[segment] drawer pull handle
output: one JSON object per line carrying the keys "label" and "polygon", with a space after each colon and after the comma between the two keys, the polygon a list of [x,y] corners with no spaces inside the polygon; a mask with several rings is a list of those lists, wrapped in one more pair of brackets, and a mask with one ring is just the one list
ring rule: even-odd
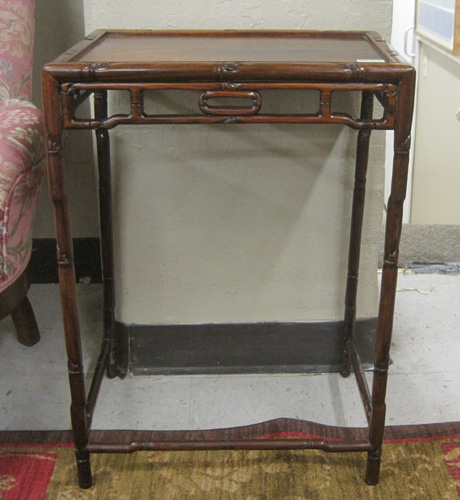
{"label": "drawer pull handle", "polygon": [[[262,99],[259,93],[255,91],[207,91],[201,95],[198,104],[200,109],[204,114],[209,115],[254,115],[258,113],[262,105]],[[252,106],[229,106],[225,107],[219,106],[213,106],[208,103],[212,99],[250,99],[252,102]]]}

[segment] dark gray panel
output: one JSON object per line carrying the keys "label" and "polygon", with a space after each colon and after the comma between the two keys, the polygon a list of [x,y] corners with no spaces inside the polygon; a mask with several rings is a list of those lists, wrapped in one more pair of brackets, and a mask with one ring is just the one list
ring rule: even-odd
{"label": "dark gray panel", "polygon": [[[277,323],[231,324],[171,325],[117,325],[119,345],[127,346],[126,339],[129,339],[129,351],[130,369],[135,375],[170,374],[213,374],[331,372],[339,371],[341,360],[343,322],[324,322],[320,323]],[[371,366],[373,362],[375,342],[376,318],[357,320],[355,337],[363,364]],[[119,351],[120,363],[126,365],[128,358],[125,352]]]}

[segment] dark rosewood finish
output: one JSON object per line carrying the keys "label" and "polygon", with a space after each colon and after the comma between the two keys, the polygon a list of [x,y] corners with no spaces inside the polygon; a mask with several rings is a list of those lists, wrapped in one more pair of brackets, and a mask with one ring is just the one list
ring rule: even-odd
{"label": "dark rosewood finish", "polygon": [[[349,240],[349,253],[347,283],[345,301],[344,334],[344,345],[343,364],[341,373],[345,378],[350,374],[351,368],[351,363],[349,357],[349,350],[348,341],[353,339],[355,326],[359,268],[362,230],[364,214],[366,180],[368,161],[371,129],[361,129],[358,135],[353,199],[352,208],[351,226]],[[373,112],[373,94],[369,92],[363,92],[361,106],[361,119],[368,120],[372,118]]]}
{"label": "dark rosewood finish", "polygon": [[[368,451],[366,478],[367,484],[378,484],[385,417],[385,401],[396,287],[398,250],[402,223],[402,210],[406,189],[415,78],[414,69],[405,64],[375,32],[236,31],[161,31],[108,31],[98,30],[43,69],[43,99],[46,122],[47,160],[50,194],[54,208],[61,293],[72,402],[71,411],[80,487],[86,488],[92,485],[90,453],[127,452],[142,450],[269,449],[319,449],[332,452],[351,451]],[[358,138],[344,318],[342,375],[346,376],[354,371],[369,425],[368,440],[339,442],[325,439],[258,439],[228,442],[210,441],[166,441],[122,443],[97,443],[90,440],[91,422],[104,371],[113,377],[116,373],[113,358],[114,307],[115,303],[113,257],[111,176],[109,130],[120,124],[221,123],[283,123],[340,124],[359,130]],[[75,287],[73,253],[67,198],[65,194],[62,137],[63,129],[94,129],[96,133],[98,166],[104,293],[104,333],[101,352],[88,396],[86,392]],[[370,134],[372,130],[394,130],[394,162],[391,195],[388,201],[384,262],[378,320],[377,342],[372,392],[367,385],[354,340],[358,275]],[[297,90],[317,90],[321,95],[316,113],[264,114],[263,93],[264,89]],[[179,89],[200,91],[195,113],[180,115],[151,115],[144,110],[144,91]],[[332,97],[335,90],[359,93],[361,97],[361,112],[359,117],[333,110]],[[123,90],[130,92],[130,105],[128,114],[108,115],[108,91]],[[77,118],[77,109],[92,96],[94,97],[94,117]],[[382,104],[383,114],[379,119],[372,116],[375,98]]]}

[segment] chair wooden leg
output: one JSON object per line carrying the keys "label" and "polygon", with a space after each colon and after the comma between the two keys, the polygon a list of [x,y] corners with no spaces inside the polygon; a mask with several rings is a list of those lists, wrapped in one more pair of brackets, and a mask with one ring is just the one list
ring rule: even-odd
{"label": "chair wooden leg", "polygon": [[19,342],[26,346],[31,346],[37,343],[40,339],[40,334],[33,309],[26,295],[21,302],[12,310],[11,315],[16,329]]}

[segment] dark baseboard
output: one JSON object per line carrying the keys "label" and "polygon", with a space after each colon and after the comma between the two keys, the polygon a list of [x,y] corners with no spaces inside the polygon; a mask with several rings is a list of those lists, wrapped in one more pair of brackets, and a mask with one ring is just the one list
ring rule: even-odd
{"label": "dark baseboard", "polygon": [[[56,254],[56,242],[54,238],[40,238],[38,239],[33,239],[30,265],[31,279],[32,283],[58,283],[58,274]],[[101,283],[100,243],[98,238],[76,238],[73,240],[74,246],[74,253],[76,280],[78,282],[85,280],[93,283]]]}
{"label": "dark baseboard", "polygon": [[[342,350],[342,340],[343,322],[309,323],[208,324],[196,325],[128,325],[117,322],[117,359],[121,377],[129,371],[136,375],[209,374],[272,373],[303,373],[336,372],[340,370]],[[361,359],[365,367],[371,367],[374,361],[376,318],[357,320],[355,337]]]}

